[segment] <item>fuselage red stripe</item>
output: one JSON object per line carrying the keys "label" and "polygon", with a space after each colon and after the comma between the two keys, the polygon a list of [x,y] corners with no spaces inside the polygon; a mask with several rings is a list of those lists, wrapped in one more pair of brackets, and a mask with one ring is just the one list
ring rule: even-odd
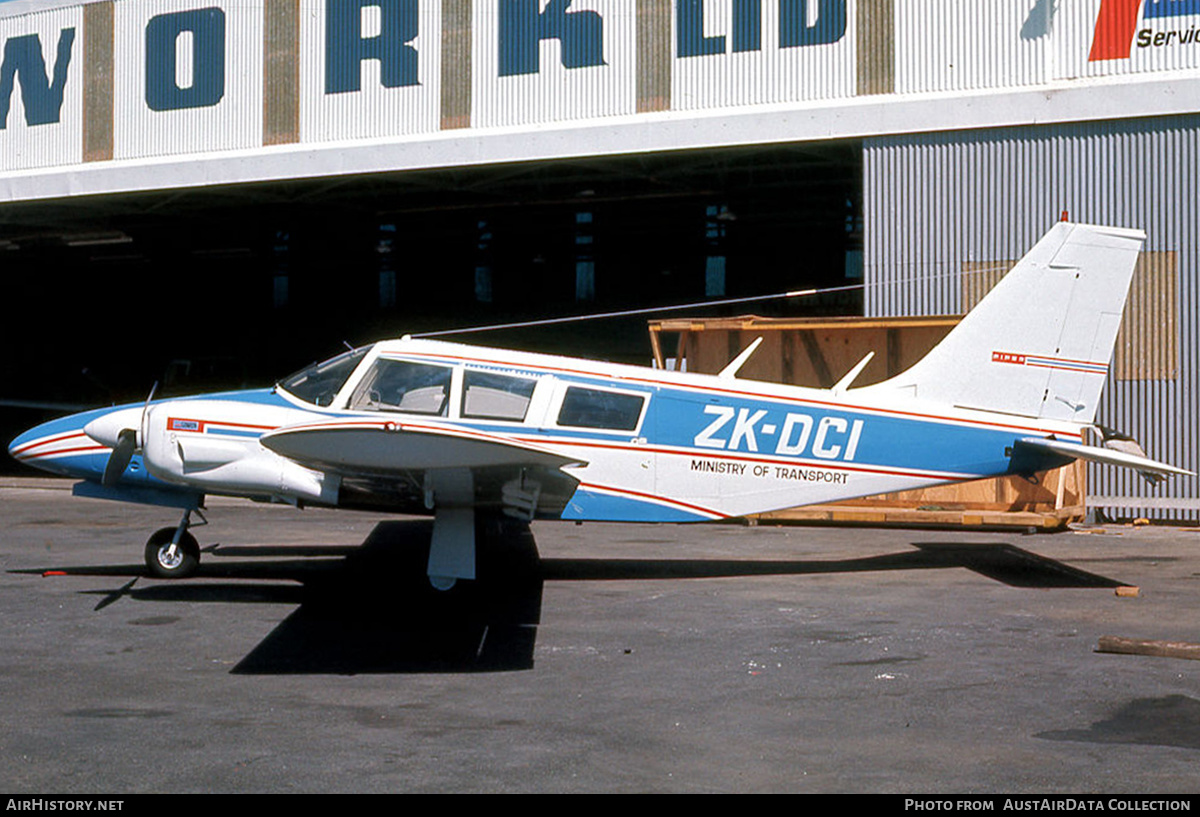
{"label": "fuselage red stripe", "polygon": [[[965,480],[977,478],[983,475],[955,472],[945,472],[922,470],[898,470],[879,467],[851,466],[837,461],[780,459],[764,456],[735,455],[695,449],[674,449],[637,445],[622,445],[607,443],[572,440],[554,440],[553,445],[601,448],[638,453],[642,452],[704,458],[795,467],[815,468],[892,476],[925,477],[948,480]],[[523,441],[528,438],[517,438]]]}
{"label": "fuselage red stripe", "polygon": [[596,490],[621,495],[633,496],[659,502],[664,504],[677,506],[719,518],[730,518],[729,515],[698,505],[677,500],[659,495],[622,488],[615,488],[598,484],[580,482],[579,487],[583,489]]}
{"label": "fuselage red stripe", "polygon": [[106,446],[97,444],[95,445],[53,450],[34,454],[14,455],[24,460],[43,458],[75,453],[85,452],[106,451],[111,450]]}
{"label": "fuselage red stripe", "polygon": [[48,445],[68,439],[83,437],[85,436],[81,430],[68,433],[53,437],[30,442],[16,449],[11,452],[14,457],[32,448]]}

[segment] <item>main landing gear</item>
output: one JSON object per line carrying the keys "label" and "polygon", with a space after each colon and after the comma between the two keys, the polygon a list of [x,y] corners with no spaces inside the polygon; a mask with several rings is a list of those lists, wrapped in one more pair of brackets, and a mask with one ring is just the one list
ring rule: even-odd
{"label": "main landing gear", "polygon": [[[159,529],[148,539],[144,552],[146,565],[150,575],[159,578],[184,578],[194,574],[200,562],[200,551],[196,538],[187,530],[192,524],[190,517],[193,511],[189,510],[184,513],[178,526]],[[203,515],[197,510],[202,520],[200,524],[206,524]]]}

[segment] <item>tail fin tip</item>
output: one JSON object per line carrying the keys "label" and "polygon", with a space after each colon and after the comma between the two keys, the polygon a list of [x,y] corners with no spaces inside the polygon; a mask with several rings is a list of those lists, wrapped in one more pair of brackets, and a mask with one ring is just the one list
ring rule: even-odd
{"label": "tail fin tip", "polygon": [[1091,423],[1107,375],[1136,259],[1146,236],[1142,230],[1058,221],[932,351],[906,372],[868,389],[897,389],[925,401],[1031,417]]}

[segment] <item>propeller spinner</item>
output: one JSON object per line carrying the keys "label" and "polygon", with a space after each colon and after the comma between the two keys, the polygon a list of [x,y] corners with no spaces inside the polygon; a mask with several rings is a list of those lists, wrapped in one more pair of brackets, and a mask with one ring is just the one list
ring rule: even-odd
{"label": "propeller spinner", "polygon": [[117,482],[129,464],[134,454],[142,449],[144,440],[143,435],[147,411],[153,398],[155,389],[153,387],[142,408],[127,408],[107,413],[93,420],[85,425],[83,431],[91,439],[112,449],[101,480],[103,485],[110,486]]}

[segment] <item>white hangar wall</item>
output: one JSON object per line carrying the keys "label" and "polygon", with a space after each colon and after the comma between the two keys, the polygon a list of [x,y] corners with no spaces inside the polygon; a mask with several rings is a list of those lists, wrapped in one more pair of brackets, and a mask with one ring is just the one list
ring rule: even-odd
{"label": "white hangar wall", "polygon": [[[1197,420],[1200,411],[1200,115],[1141,120],[1016,128],[866,140],[864,160],[864,221],[865,313],[871,317],[965,312],[1066,210],[1072,220],[1144,229],[1148,236],[1135,276],[1113,363],[1096,422],[1133,434],[1151,456],[1200,472]],[[1200,509],[1198,478],[1173,478],[1155,490],[1128,469],[1090,466],[1088,489],[1090,505],[1165,518],[1195,519]]]}
{"label": "white hangar wall", "polygon": [[590,155],[845,138],[968,128],[1172,114],[1200,110],[1199,0],[980,0],[400,0],[20,0],[0,5],[0,201],[67,195]]}

